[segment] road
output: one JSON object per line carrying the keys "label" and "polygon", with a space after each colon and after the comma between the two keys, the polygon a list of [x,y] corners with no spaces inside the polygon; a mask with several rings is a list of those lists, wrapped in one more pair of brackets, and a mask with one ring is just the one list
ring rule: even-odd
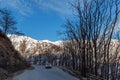
{"label": "road", "polygon": [[20,74],[14,77],[13,76],[13,80],[80,80],[71,75],[56,67],[52,67],[51,69],[46,69],[44,68],[46,67],[42,66],[35,65],[33,70],[27,70]]}

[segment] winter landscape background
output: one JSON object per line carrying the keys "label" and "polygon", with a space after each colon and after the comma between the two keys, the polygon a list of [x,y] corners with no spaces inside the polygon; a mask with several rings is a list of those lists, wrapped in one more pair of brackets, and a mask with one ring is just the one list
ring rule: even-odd
{"label": "winter landscape background", "polygon": [[0,0],[0,80],[120,80],[120,0]]}

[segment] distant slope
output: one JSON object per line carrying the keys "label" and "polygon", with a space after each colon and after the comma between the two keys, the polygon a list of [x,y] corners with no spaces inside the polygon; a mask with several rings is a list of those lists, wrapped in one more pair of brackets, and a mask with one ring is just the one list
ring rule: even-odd
{"label": "distant slope", "polygon": [[22,56],[27,57],[27,58],[31,56],[36,55],[42,54],[48,52],[54,54],[62,53],[63,52],[62,41],[50,42],[52,41],[46,40],[39,40],[39,41],[26,36],[11,35],[8,35],[8,36],[12,42],[12,43],[15,47],[17,51],[18,50]]}

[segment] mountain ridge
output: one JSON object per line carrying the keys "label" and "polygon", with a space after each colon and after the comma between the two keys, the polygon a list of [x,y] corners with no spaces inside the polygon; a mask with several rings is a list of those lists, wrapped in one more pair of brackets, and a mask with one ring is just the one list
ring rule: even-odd
{"label": "mountain ridge", "polygon": [[62,44],[63,40],[62,42],[61,40],[53,42],[48,40],[36,40],[30,37],[26,36],[19,36],[14,34],[10,35],[11,34],[7,35],[12,42],[12,43],[15,47],[15,49],[19,51],[21,55],[25,57],[29,57],[33,55],[38,55],[42,53],[47,53],[47,52],[55,54],[60,53],[62,53],[63,49],[62,48],[63,45]]}
{"label": "mountain ridge", "polygon": [[62,42],[62,40],[52,41],[46,39],[44,40],[38,40],[28,36],[24,36],[23,34],[23,36],[19,35],[11,34],[6,35],[11,39],[12,38],[18,37],[17,38],[19,37],[21,41],[21,39],[26,39],[33,40],[35,42],[45,42],[52,43],[58,45],[59,45],[60,42]]}

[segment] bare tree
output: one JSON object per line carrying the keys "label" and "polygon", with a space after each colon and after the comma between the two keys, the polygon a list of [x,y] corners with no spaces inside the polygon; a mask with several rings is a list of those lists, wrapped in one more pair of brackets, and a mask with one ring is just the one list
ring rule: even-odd
{"label": "bare tree", "polygon": [[19,31],[17,31],[17,27],[16,26],[17,22],[16,21],[9,10],[4,8],[5,9],[0,9],[0,26],[3,32],[7,34],[8,33],[14,34],[25,35]]}
{"label": "bare tree", "polygon": [[[120,8],[119,10],[120,5],[120,1],[118,0],[77,0],[77,3],[75,4],[71,4],[73,7],[76,13],[75,16],[75,20],[67,20],[67,22],[65,25],[65,33],[67,40],[72,40],[75,44],[75,41],[78,45],[78,49],[77,47],[75,51],[78,50],[79,59],[76,61],[79,61],[80,66],[81,64],[79,71],[80,71],[82,75],[86,77],[88,74],[88,73],[92,74],[96,76],[102,76],[103,78],[108,80],[110,76],[109,74],[110,72],[109,68],[110,66],[110,46],[111,42],[114,32],[115,28],[117,24],[120,12]],[[102,69],[103,73],[98,72]],[[71,45],[69,49],[71,50]],[[77,53],[76,51],[75,53]]]}

